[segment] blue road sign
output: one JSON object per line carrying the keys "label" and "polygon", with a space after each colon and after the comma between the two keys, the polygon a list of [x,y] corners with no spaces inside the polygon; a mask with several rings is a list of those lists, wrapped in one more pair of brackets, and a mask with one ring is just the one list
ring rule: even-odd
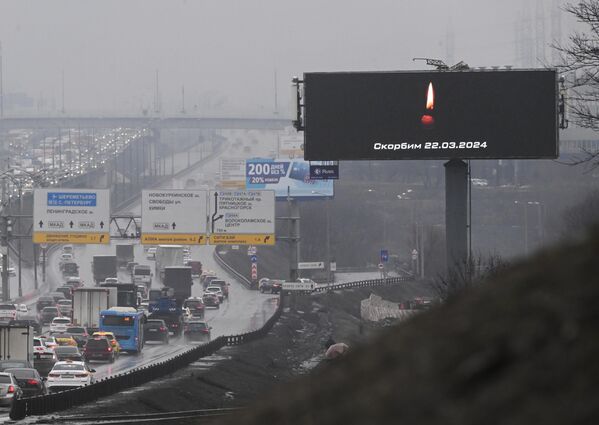
{"label": "blue road sign", "polygon": [[251,255],[250,258],[251,263],[257,263],[258,259],[257,260],[257,255]]}
{"label": "blue road sign", "polygon": [[380,261],[381,263],[385,263],[388,262],[389,257],[388,250],[381,250],[380,253]]}

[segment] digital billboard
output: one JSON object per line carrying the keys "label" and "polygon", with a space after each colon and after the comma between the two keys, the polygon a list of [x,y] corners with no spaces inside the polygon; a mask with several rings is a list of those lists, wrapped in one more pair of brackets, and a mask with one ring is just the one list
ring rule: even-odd
{"label": "digital billboard", "polygon": [[246,160],[246,189],[250,190],[267,189],[274,190],[276,198],[280,199],[288,197],[288,189],[290,197],[299,198],[308,198],[331,197],[334,195],[334,191],[333,180],[310,180],[310,166],[309,162],[299,159],[283,159],[255,158]]}
{"label": "digital billboard", "polygon": [[557,99],[557,79],[556,70],[502,70],[332,73],[304,73],[304,127],[305,133],[304,160],[414,159],[445,159],[558,158]]}

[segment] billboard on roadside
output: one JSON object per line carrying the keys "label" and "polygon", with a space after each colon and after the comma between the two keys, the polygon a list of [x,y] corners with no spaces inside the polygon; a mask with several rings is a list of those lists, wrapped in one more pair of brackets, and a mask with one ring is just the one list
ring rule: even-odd
{"label": "billboard on roadside", "polygon": [[558,158],[557,74],[554,69],[531,70],[422,71],[410,72],[304,73],[304,159],[313,161],[322,160],[447,159]]}
{"label": "billboard on roadside", "polygon": [[309,162],[299,159],[284,159],[254,158],[246,160],[246,186],[247,190],[269,189],[275,191],[276,198],[283,199],[288,196],[288,190],[290,196],[296,198],[307,198],[330,197],[334,196],[334,191],[333,180],[310,180],[310,166]]}

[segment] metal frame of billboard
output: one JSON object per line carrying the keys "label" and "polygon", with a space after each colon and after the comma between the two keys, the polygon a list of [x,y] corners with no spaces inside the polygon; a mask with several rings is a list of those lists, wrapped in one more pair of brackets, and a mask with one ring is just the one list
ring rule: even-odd
{"label": "metal frame of billboard", "polygon": [[[529,159],[556,158],[559,154],[558,119],[559,108],[557,71],[553,69],[494,70],[362,72],[305,73],[303,80],[303,103],[298,99],[300,112],[297,123],[304,129],[306,161],[336,160],[467,159]],[[377,144],[384,147],[375,151]]]}

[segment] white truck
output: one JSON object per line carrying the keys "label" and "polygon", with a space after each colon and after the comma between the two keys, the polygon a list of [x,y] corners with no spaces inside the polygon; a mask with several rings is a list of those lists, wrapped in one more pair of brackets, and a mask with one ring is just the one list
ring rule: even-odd
{"label": "white truck", "polygon": [[73,291],[72,320],[73,325],[91,328],[99,328],[100,312],[111,308],[117,306],[117,287],[102,287],[100,288],[78,288]]}
{"label": "white truck", "polygon": [[147,265],[135,265],[133,269],[133,280],[135,284],[145,284],[148,288],[151,287],[153,273],[151,271],[151,267]]}
{"label": "white truck", "polygon": [[33,328],[26,326],[0,326],[0,360],[14,360],[29,361],[33,366],[34,352],[33,343],[34,333]]}

